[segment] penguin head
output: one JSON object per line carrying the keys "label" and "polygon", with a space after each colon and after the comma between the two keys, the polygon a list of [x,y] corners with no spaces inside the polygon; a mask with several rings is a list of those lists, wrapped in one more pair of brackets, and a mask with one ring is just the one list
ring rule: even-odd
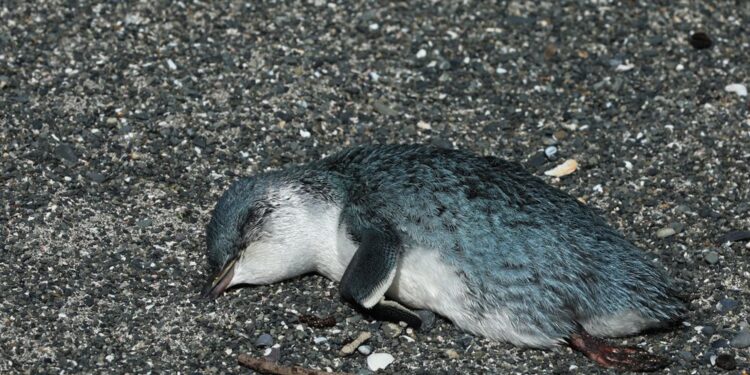
{"label": "penguin head", "polygon": [[329,238],[335,238],[336,206],[328,194],[311,193],[311,190],[327,188],[314,179],[312,186],[308,179],[273,172],[237,181],[222,195],[215,207],[207,229],[206,237],[209,266],[216,275],[204,291],[204,297],[216,298],[230,287],[241,284],[259,285],[272,283],[314,271],[317,250],[323,246],[331,246]]}

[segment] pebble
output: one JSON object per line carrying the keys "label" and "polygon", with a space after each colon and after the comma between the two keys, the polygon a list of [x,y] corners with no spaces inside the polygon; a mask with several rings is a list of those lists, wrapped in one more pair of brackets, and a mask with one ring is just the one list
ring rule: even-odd
{"label": "pebble", "polygon": [[416,57],[419,59],[425,58],[427,54],[426,50],[422,49],[421,49],[417,52]]}
{"label": "pebble", "polygon": [[145,219],[140,220],[137,222],[137,226],[141,228],[146,228],[151,226],[152,224],[153,226],[153,220],[149,218],[145,218]]}
{"label": "pebble", "polygon": [[550,160],[555,160],[558,150],[556,146],[549,146],[545,148],[544,152],[546,157]]}
{"label": "pebble", "polygon": [[735,93],[740,96],[743,97],[747,96],[747,89],[745,85],[741,84],[730,84],[726,86],[725,87],[725,91]]}
{"label": "pebble", "polygon": [[314,337],[313,340],[315,344],[320,344],[328,341],[329,340],[325,337]]}
{"label": "pebble", "polygon": [[705,326],[703,326],[700,331],[703,335],[711,337],[715,332],[715,328],[713,326],[707,325]]}
{"label": "pebble", "polygon": [[255,344],[256,347],[268,347],[273,345],[273,337],[269,334],[262,334],[256,339]]}
{"label": "pebble", "polygon": [[556,130],[553,135],[556,140],[560,141],[564,140],[568,137],[568,133],[564,130]]}
{"label": "pebble", "polygon": [[92,181],[98,183],[103,183],[107,178],[106,176],[98,172],[89,172],[85,175]]}
{"label": "pebble", "polygon": [[55,150],[55,155],[62,160],[67,161],[73,163],[75,163],[79,160],[72,146],[66,143],[61,143]]}
{"label": "pebble", "polygon": [[733,242],[737,241],[750,240],[750,231],[731,231],[724,235],[721,240],[722,243],[727,242]]}
{"label": "pebble", "polygon": [[371,375],[375,373],[367,369],[363,368],[357,371],[356,375]]}
{"label": "pebble", "polygon": [[719,260],[719,254],[715,251],[708,251],[704,256],[704,260],[709,264],[716,264]]}
{"label": "pebble", "polygon": [[725,299],[720,300],[716,307],[720,312],[724,313],[732,310],[736,308],[739,304],[738,302],[732,299],[727,298],[723,298]]}
{"label": "pebble", "polygon": [[731,346],[737,348],[741,348],[739,349],[750,347],[750,332],[745,330],[741,331],[731,339]]}
{"label": "pebble", "polygon": [[279,361],[281,353],[280,352],[280,346],[281,345],[277,344],[270,348],[267,348],[264,352],[264,359],[267,361],[275,363]]}
{"label": "pebble", "polygon": [[500,66],[498,66],[495,71],[497,73],[495,74],[501,75],[506,74],[508,71]]}
{"label": "pebble", "polygon": [[658,238],[666,238],[671,236],[677,233],[674,228],[670,227],[665,227],[660,229],[659,229],[656,234]]}
{"label": "pebble", "polygon": [[528,159],[527,163],[530,167],[537,168],[541,167],[543,165],[548,161],[544,152],[538,152]]}
{"label": "pebble", "polygon": [[716,359],[716,366],[725,370],[734,370],[736,367],[736,361],[734,356],[726,353],[718,355]]}
{"label": "pebble", "polygon": [[449,359],[457,359],[460,357],[458,353],[454,350],[452,349],[448,349],[444,351],[444,355]]}
{"label": "pebble", "polygon": [[367,345],[360,345],[357,349],[358,352],[363,355],[367,355],[366,356],[372,353],[372,349],[371,346]]}
{"label": "pebble", "polygon": [[402,327],[397,324],[389,322],[382,325],[381,328],[386,337],[393,338],[394,338],[401,334],[402,330]]}
{"label": "pebble", "polygon": [[416,310],[416,314],[420,316],[422,323],[419,329],[423,332],[428,332],[434,328],[436,321],[436,315],[434,312],[427,310]]}
{"label": "pebble", "polygon": [[391,354],[385,353],[371,353],[367,358],[367,364],[368,368],[372,371],[377,371],[385,368],[392,363],[395,359]]}
{"label": "pebble", "polygon": [[691,34],[689,38],[689,42],[694,48],[699,50],[704,49],[710,48],[713,44],[711,38],[704,32],[697,32],[692,34]]}

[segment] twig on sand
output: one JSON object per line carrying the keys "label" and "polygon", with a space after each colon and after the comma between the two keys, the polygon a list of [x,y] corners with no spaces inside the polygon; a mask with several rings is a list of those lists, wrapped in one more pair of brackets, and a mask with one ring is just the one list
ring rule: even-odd
{"label": "twig on sand", "polygon": [[265,360],[266,359],[253,357],[245,354],[240,354],[238,358],[239,364],[243,366],[251,369],[260,373],[275,375],[352,375],[351,373],[329,372],[293,366],[289,367],[279,365]]}

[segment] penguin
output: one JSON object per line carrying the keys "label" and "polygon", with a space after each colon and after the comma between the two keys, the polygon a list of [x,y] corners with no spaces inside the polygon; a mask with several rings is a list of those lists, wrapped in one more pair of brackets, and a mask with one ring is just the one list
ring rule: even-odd
{"label": "penguin", "polygon": [[653,371],[667,366],[670,360],[634,347],[617,347],[603,338],[629,336],[646,330],[670,328],[684,319],[688,308],[661,267],[645,259],[644,254],[588,206],[524,170],[522,165],[502,159],[424,145],[357,146],[309,163],[240,179],[227,188],[216,204],[206,231],[208,263],[217,274],[202,294],[214,299],[228,288],[243,284],[255,285],[268,284],[309,273],[318,273],[339,283],[340,297],[371,317],[421,327],[424,309],[438,314],[469,333],[523,347],[545,349],[568,345],[604,367],[635,371]]}

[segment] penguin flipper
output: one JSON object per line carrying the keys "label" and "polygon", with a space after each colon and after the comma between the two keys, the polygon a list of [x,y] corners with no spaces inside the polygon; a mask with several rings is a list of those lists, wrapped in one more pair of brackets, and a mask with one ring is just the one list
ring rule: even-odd
{"label": "penguin flipper", "polygon": [[386,230],[375,230],[369,229],[362,231],[360,244],[345,271],[340,282],[340,293],[343,298],[359,307],[365,313],[377,319],[395,322],[404,321],[410,326],[418,328],[423,324],[420,316],[397,302],[385,299],[384,294],[389,288],[396,274],[399,254],[401,246],[398,236]]}

